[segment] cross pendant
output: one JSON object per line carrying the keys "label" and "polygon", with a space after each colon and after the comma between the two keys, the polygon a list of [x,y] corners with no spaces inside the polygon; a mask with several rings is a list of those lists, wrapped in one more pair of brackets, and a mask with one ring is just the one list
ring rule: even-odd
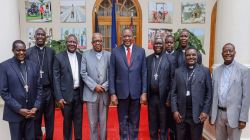
{"label": "cross pendant", "polygon": [[24,88],[27,94],[29,92],[29,88],[27,84],[24,86]]}
{"label": "cross pendant", "polygon": [[154,75],[154,79],[157,80],[158,78],[158,74],[156,72]]}
{"label": "cross pendant", "polygon": [[44,77],[43,76],[43,72],[44,73],[41,69],[40,72],[40,78]]}

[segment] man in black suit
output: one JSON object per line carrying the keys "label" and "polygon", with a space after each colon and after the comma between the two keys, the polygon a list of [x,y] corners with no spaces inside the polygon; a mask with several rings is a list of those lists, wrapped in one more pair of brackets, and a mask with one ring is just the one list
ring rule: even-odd
{"label": "man in black suit", "polygon": [[34,118],[37,114],[37,110],[40,108],[42,95],[42,88],[39,82],[39,70],[38,66],[34,63],[26,59],[26,47],[23,41],[19,40],[14,41],[12,46],[12,50],[14,54],[14,57],[5,61],[0,64],[1,70],[1,76],[0,80],[1,86],[1,90],[0,92],[1,96],[5,102],[3,117],[3,119],[9,122],[9,127],[12,140],[23,140],[21,139],[30,140],[35,140],[35,133],[34,129],[35,127]]}
{"label": "man in black suit", "polygon": [[72,34],[68,36],[66,40],[67,50],[58,54],[55,56],[55,60],[53,66],[54,83],[55,95],[56,99],[59,105],[62,110],[62,113],[64,118],[63,125],[64,123],[63,128],[64,140],[71,140],[72,138],[72,124],[74,127],[74,132],[75,140],[81,140],[82,138],[82,86],[83,84],[80,75],[81,54],[77,52],[76,53],[77,45],[77,39],[75,35]]}
{"label": "man in black suit", "polygon": [[148,81],[148,115],[149,121],[150,139],[153,140],[163,140],[167,139],[166,135],[167,131],[166,132],[167,118],[167,110],[166,103],[169,102],[170,98],[170,94],[169,93],[174,72],[174,67],[173,67],[171,62],[168,58],[167,54],[163,51],[164,47],[164,43],[162,38],[157,36],[154,40],[153,49],[154,49],[154,53],[147,57]]}
{"label": "man in black suit", "polygon": [[[185,50],[188,48],[193,46],[190,46],[189,41],[189,36],[190,34],[188,30],[187,29],[183,29],[180,33],[180,37],[179,41],[180,49],[179,47],[176,51],[176,68],[180,67],[186,64],[185,59]],[[198,64],[202,64],[202,56],[198,51],[197,56],[198,54],[197,58],[197,62]]]}
{"label": "man in black suit", "polygon": [[[186,65],[180,67],[176,69],[172,87],[171,92],[171,106],[175,121],[176,121],[177,136],[177,140],[184,140],[185,138],[189,140],[199,140],[202,138],[203,122],[207,119],[211,104],[212,88],[211,78],[210,74],[209,69],[201,65],[197,64],[197,50],[193,48],[187,48],[185,54]],[[189,137],[186,136],[190,133]]]}
{"label": "man in black suit", "polygon": [[[171,99],[169,102],[168,100],[166,104],[167,108],[167,111],[166,116],[167,122],[166,129],[170,131],[167,131],[166,132],[167,138],[168,136],[168,132],[169,132],[170,136],[170,138],[171,140],[175,140],[176,138],[176,131],[175,124],[172,113],[171,108]],[[176,51],[174,49],[174,42],[175,44],[174,36],[170,35],[168,35],[165,39],[165,46],[166,54],[170,60],[171,59],[172,59],[171,62],[173,64],[174,68],[175,71],[176,64],[176,60],[175,62],[176,58],[175,59],[176,55]]]}
{"label": "man in black suit", "polygon": [[34,35],[36,42],[35,41],[36,46],[32,47],[27,50],[27,58],[32,61],[39,65],[39,73],[42,86],[43,90],[43,98],[40,111],[39,109],[36,118],[36,126],[35,130],[36,134],[36,140],[41,140],[43,136],[42,133],[41,128],[42,118],[44,114],[45,127],[46,135],[46,140],[53,140],[54,120],[54,112],[55,104],[53,94],[53,77],[52,70],[55,52],[54,50],[50,48],[45,45],[46,39],[46,33],[44,29],[40,28],[38,28],[35,32],[35,37]]}

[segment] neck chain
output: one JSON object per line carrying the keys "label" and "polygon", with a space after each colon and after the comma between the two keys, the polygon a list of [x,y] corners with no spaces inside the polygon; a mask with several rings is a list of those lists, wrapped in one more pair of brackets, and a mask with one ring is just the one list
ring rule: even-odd
{"label": "neck chain", "polygon": [[22,80],[24,83],[24,88],[27,94],[29,91],[28,81],[27,74],[27,69],[25,65],[25,78],[22,72],[20,72]]}
{"label": "neck chain", "polygon": [[[158,75],[159,77],[158,73],[159,67],[161,63],[162,57],[161,55],[160,58],[160,59],[158,64],[156,70],[155,74],[153,75],[155,80],[158,80]],[[154,60],[154,69],[155,67],[155,58]]]}
{"label": "neck chain", "polygon": [[39,74],[40,72],[40,78],[44,77],[43,76],[44,71],[42,70],[44,62],[45,51],[45,47],[43,50],[42,58],[41,62],[40,59],[39,54],[37,49],[37,53],[38,59],[40,69]]}

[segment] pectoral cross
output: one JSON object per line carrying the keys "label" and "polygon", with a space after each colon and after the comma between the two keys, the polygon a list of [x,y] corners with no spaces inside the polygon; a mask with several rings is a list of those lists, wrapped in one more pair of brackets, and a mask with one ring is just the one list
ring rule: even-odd
{"label": "pectoral cross", "polygon": [[44,71],[40,70],[40,78],[44,77],[43,76]]}
{"label": "pectoral cross", "polygon": [[154,79],[157,80],[158,78],[158,74],[156,72],[154,75]]}
{"label": "pectoral cross", "polygon": [[24,88],[27,94],[29,91],[29,86],[26,84],[24,87]]}

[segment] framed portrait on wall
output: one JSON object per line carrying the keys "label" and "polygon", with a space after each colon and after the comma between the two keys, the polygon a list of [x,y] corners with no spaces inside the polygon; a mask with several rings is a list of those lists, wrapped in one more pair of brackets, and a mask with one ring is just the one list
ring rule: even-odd
{"label": "framed portrait on wall", "polygon": [[163,38],[164,41],[166,37],[166,36],[171,35],[172,31],[172,29],[159,29],[152,28],[148,29],[148,49],[153,49],[153,42],[155,38],[155,37],[159,36]]}
{"label": "framed portrait on wall", "polygon": [[182,0],[181,3],[181,21],[183,24],[198,23],[205,23],[206,12],[204,11],[206,11],[205,4],[205,0]]}
{"label": "framed portrait on wall", "polygon": [[201,42],[202,46],[204,47],[205,33],[204,29],[200,28],[189,28],[188,30],[194,34],[196,37],[197,35],[197,37]]}
{"label": "framed portrait on wall", "polygon": [[148,18],[148,22],[151,23],[167,23],[171,24],[172,23],[173,13],[173,4],[172,0],[151,0],[149,1]]}
{"label": "framed portrait on wall", "polygon": [[39,23],[43,22],[48,23],[46,22],[51,22],[52,20],[51,2],[51,1],[52,0],[25,0],[25,11],[26,21],[29,22],[39,22]]}
{"label": "framed portrait on wall", "polygon": [[79,23],[86,22],[86,5],[85,0],[60,0],[60,18],[61,22],[74,23]]}
{"label": "framed portrait on wall", "polygon": [[73,34],[77,37],[78,43],[78,48],[81,50],[87,49],[87,41],[86,32],[86,28],[61,28],[61,39],[66,39],[67,36],[71,34]]}

